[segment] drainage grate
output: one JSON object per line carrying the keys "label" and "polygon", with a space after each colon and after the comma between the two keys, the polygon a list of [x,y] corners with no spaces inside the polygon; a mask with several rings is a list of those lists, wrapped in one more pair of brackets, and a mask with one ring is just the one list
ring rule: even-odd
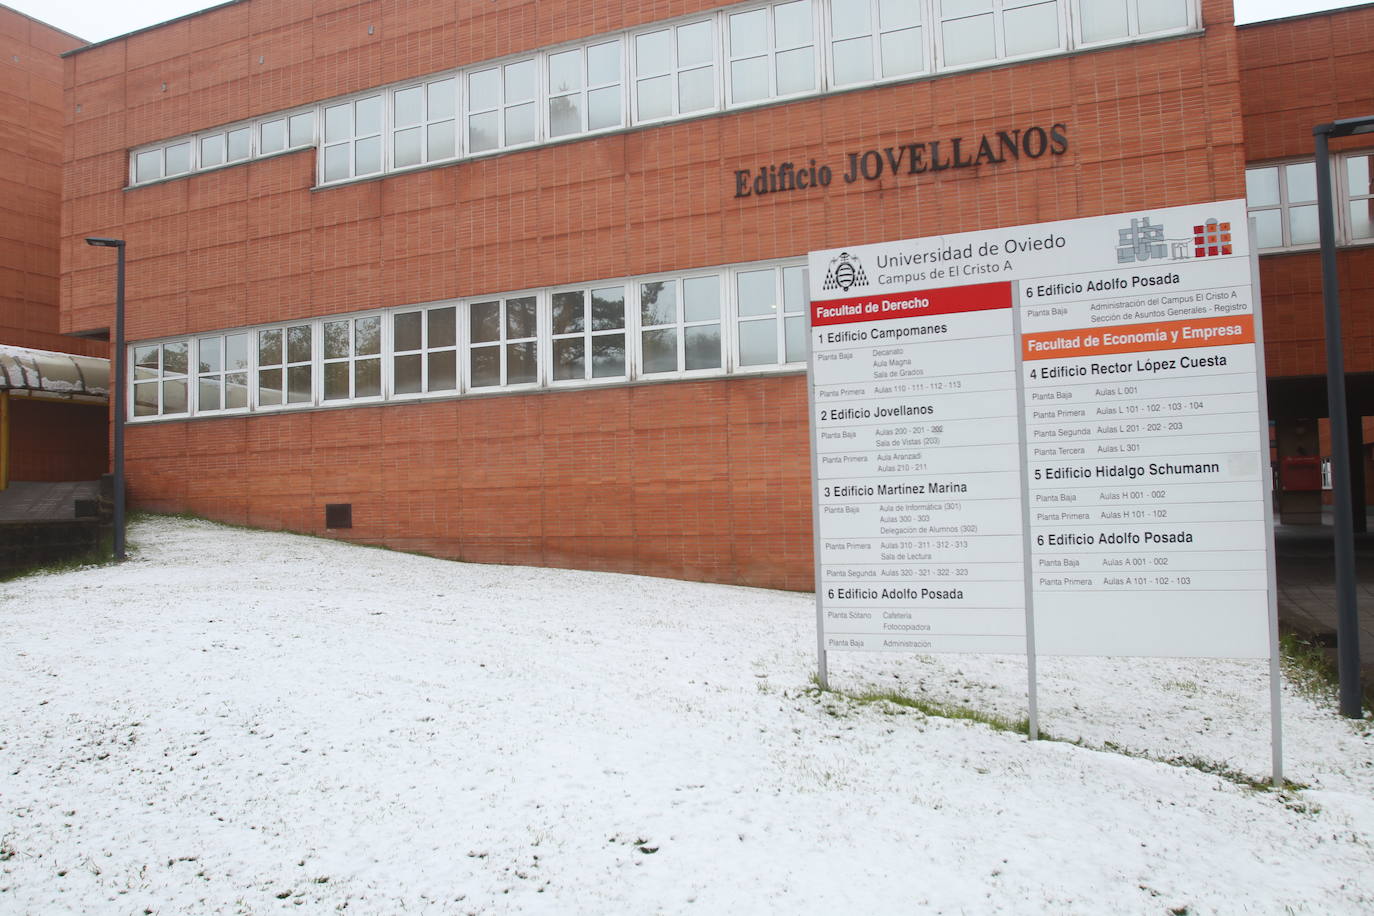
{"label": "drainage grate", "polygon": [[347,529],[352,527],[352,504],[325,504],[325,528],[330,529]]}

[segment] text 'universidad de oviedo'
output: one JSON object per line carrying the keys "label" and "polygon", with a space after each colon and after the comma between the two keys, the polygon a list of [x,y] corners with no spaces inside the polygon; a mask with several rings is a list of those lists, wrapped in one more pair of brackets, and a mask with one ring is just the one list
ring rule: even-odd
{"label": "text 'universidad de oviedo'", "polygon": [[[847,153],[838,173],[845,183],[879,180],[885,176],[916,175],[1005,163],[1022,159],[1035,160],[1047,156],[1062,156],[1068,151],[1067,124],[1058,121],[1049,127],[1034,126],[995,132],[978,136],[910,143]],[[829,187],[838,172],[827,164],[819,165],[812,159],[802,165],[790,161],[734,171],[734,198],[740,198]]]}

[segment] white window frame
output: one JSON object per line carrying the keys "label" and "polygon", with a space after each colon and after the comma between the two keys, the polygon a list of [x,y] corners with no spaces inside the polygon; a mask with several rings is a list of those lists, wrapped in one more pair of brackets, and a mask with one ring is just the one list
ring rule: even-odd
{"label": "white window frame", "polygon": [[[626,86],[628,69],[625,33],[618,33],[595,40],[553,48],[543,52],[539,88],[542,135],[551,143],[582,136],[623,129],[629,122]],[[590,98],[592,93],[614,88],[620,109],[617,123],[594,128],[590,127]],[[578,54],[581,88],[555,92],[552,84],[552,62],[554,57],[576,52]],[[611,82],[591,83],[590,54],[593,49],[613,44],[617,47],[616,81]],[[579,127],[575,130],[554,134],[551,107],[556,98],[578,98],[579,110]]]}
{"label": "white window frame", "polygon": [[1185,33],[1197,28],[1198,4],[1192,0],[1185,0],[1186,14],[1184,26],[1145,32],[1140,29],[1139,11],[1141,3],[1150,3],[1154,0],[1121,0],[1127,7],[1127,34],[1122,36],[1089,41],[1082,37],[1082,27],[1084,19],[1083,6],[1093,0],[1072,0],[1071,10],[1074,21],[1072,31],[1074,48],[1092,48],[1117,44],[1141,39]]}
{"label": "white window frame", "polygon": [[[722,57],[723,51],[722,25],[725,13],[703,14],[656,24],[650,28],[640,28],[628,33],[627,44],[628,72],[626,82],[626,93],[630,107],[631,124],[653,124],[720,111],[723,107],[724,90]],[[711,58],[709,63],[691,63],[684,65],[679,61],[678,30],[706,23],[710,31]],[[708,106],[683,112],[681,108],[681,80],[682,74],[711,69],[712,101]],[[669,114],[652,118],[644,116],[639,110],[638,83],[666,77],[669,82],[670,99]],[[670,52],[666,69],[640,75],[638,38],[667,31]]]}
{"label": "white window frame", "polygon": [[[726,287],[729,270],[719,269],[637,277],[630,283],[636,331],[634,345],[634,363],[637,378],[644,380],[663,380],[721,375],[726,373],[730,359],[728,326],[732,321]],[[641,288],[649,283],[674,284],[677,310],[675,322],[661,324],[644,324]],[[686,365],[686,331],[690,328],[708,327],[713,325],[718,328],[719,343],[718,366],[689,369]],[[644,357],[643,337],[646,333],[663,330],[675,330],[677,356],[675,369],[649,372]],[[685,286],[689,281],[715,280],[719,310],[717,319],[688,320],[686,312]]]}
{"label": "white window frame", "polygon": [[[398,400],[420,399],[431,396],[454,396],[464,393],[463,378],[464,345],[463,328],[467,313],[461,300],[448,300],[425,305],[398,307],[387,311],[387,332],[390,346],[386,363],[386,390],[389,397]],[[397,392],[395,380],[395,367],[398,357],[420,357],[420,390],[416,392]],[[430,314],[447,309],[454,312],[454,341],[453,345],[430,346]],[[454,360],[454,384],[452,388],[430,389],[430,360],[434,354],[451,353]],[[400,350],[397,344],[395,324],[397,318],[409,314],[419,314],[420,348]]]}
{"label": "white window frame", "polygon": [[[548,374],[545,341],[548,334],[547,293],[536,289],[465,298],[461,317],[464,323],[460,339],[462,343],[462,390],[466,393],[486,393],[513,390],[532,390],[546,385]],[[533,341],[536,363],[533,381],[510,384],[509,379],[507,348],[513,344]],[[511,300],[534,299],[535,331],[534,337],[507,337],[507,306]],[[494,341],[475,342],[470,334],[473,306],[498,302],[498,338]],[[472,357],[474,349],[497,348],[500,381],[495,385],[475,386],[472,381]]]}
{"label": "white window frame", "polygon": [[[728,290],[731,305],[730,364],[732,373],[743,374],[805,365],[805,354],[790,362],[786,357],[786,330],[788,317],[806,319],[806,262],[799,260],[785,260],[733,266],[729,271]],[[740,311],[738,277],[743,274],[763,271],[772,270],[776,308],[773,314],[744,316]],[[775,322],[775,347],[776,361],[743,365],[740,349],[742,338],[741,325],[768,321]],[[785,270],[799,270],[802,284],[800,308],[796,311],[787,312]],[[807,341],[808,322],[803,328],[802,341]]]}
{"label": "white window frame", "polygon": [[[934,14],[932,24],[936,58],[935,69],[939,72],[955,72],[986,67],[1003,63],[1054,56],[1072,50],[1068,34],[1067,8],[1072,0],[991,0],[992,10],[964,14],[944,15],[943,0],[933,0]],[[1008,12],[1051,3],[1055,5],[1057,36],[1057,45],[1048,49],[1038,49],[1014,55],[1007,52],[1005,19]],[[945,23],[966,20],[983,16],[992,16],[994,33],[992,56],[959,63],[949,63],[945,43]]]}
{"label": "white window frame", "polygon": [[[819,94],[826,91],[820,51],[821,33],[817,11],[829,5],[822,0],[776,0],[771,3],[753,4],[727,9],[721,13],[720,41],[724,51],[720,70],[726,108],[735,109],[756,106],[783,99],[800,98]],[[762,55],[753,53],[736,56],[730,44],[730,18],[759,10],[766,11],[767,30],[766,47]],[[811,6],[811,32],[809,44],[779,46],[776,35],[776,9],[798,2],[809,2]],[[806,48],[811,48],[813,83],[812,88],[784,94],[778,90],[777,61],[779,55]],[[768,90],[762,97],[743,101],[735,101],[731,76],[735,62],[758,59],[761,55],[767,63]]]}
{"label": "white window frame", "polygon": [[[383,400],[386,396],[385,372],[389,347],[386,340],[388,325],[385,314],[379,310],[327,317],[319,320],[319,353],[316,359],[318,380],[318,400],[321,405],[333,405],[349,403],[364,403]],[[377,376],[377,392],[374,396],[357,394],[359,364],[375,360]],[[377,349],[375,353],[358,353],[358,324],[370,320],[377,321]],[[347,324],[347,353],[342,356],[328,356],[327,349],[330,324]],[[347,379],[347,395],[330,397],[328,378],[330,367],[344,366]]]}
{"label": "white window frame", "polygon": [[[389,130],[388,105],[389,93],[379,90],[375,90],[320,105],[317,119],[318,131],[317,178],[320,185],[331,185],[386,174],[389,170],[388,148]],[[348,132],[335,139],[327,139],[327,111],[348,107],[349,126]],[[375,171],[359,172],[357,165],[357,149],[359,144],[374,140],[378,147],[378,167]],[[358,132],[358,104],[375,101],[378,108],[378,123],[376,131]],[[347,152],[347,174],[340,178],[327,178],[330,151],[341,148]]]}
{"label": "white window frame", "polygon": [[[461,73],[447,72],[387,89],[384,94],[383,131],[385,138],[383,153],[383,172],[402,172],[460,160],[464,155],[462,128],[465,123],[461,79]],[[401,93],[419,88],[423,113],[419,122],[399,124],[396,113],[396,96]],[[396,164],[396,141],[398,133],[418,128],[420,136],[420,159],[417,163]],[[447,121],[453,122],[453,155],[442,157],[430,157],[430,132]],[[447,118],[433,115],[431,101],[432,88],[447,81],[452,81],[453,114]]]}
{"label": "white window frame", "polygon": [[[498,154],[509,150],[533,147],[544,142],[543,125],[546,118],[546,93],[542,91],[546,76],[543,55],[540,51],[516,55],[464,69],[462,75],[463,148],[467,156],[473,158]],[[534,94],[530,99],[510,100],[507,90],[507,68],[524,63],[532,63],[534,71]],[[508,111],[527,104],[532,105],[534,110],[534,137],[527,141],[509,143],[507,133]],[[493,113],[497,115],[497,143],[493,148],[475,151],[471,148],[471,118],[476,115]],[[473,77],[492,71],[496,71],[500,92],[496,107],[473,108],[471,87]]]}
{"label": "white window frame", "polygon": [[[255,335],[251,330],[243,331],[228,331],[197,335],[194,341],[193,363],[196,369],[192,374],[194,381],[194,413],[222,415],[248,413],[253,407],[252,380],[256,371],[255,364]],[[244,389],[245,403],[243,407],[205,407],[201,401],[201,384],[203,380],[213,378],[219,383],[219,399],[222,406],[227,400],[227,380],[229,375],[244,374]],[[246,360],[243,370],[229,368],[227,359],[228,339],[235,337],[244,337]],[[220,369],[205,371],[200,370],[201,356],[205,341],[216,340],[219,348]]]}
{"label": "white window frame", "polygon": [[1359,194],[1353,193],[1348,183],[1347,175],[1348,171],[1347,164],[1350,160],[1362,157],[1369,157],[1371,176],[1374,176],[1374,149],[1347,150],[1334,157],[1336,175],[1333,178],[1334,195],[1338,209],[1337,230],[1342,243],[1349,246],[1361,246],[1374,244],[1374,235],[1356,238],[1351,213],[1352,205],[1360,201],[1369,201],[1374,208],[1374,188]]}
{"label": "white window frame", "polygon": [[[320,329],[318,319],[309,319],[274,323],[253,328],[251,359],[253,364],[253,373],[250,383],[250,404],[253,411],[271,412],[309,408],[318,405],[322,372],[320,368]],[[260,387],[261,371],[276,369],[282,372],[282,404],[262,404]],[[310,359],[303,361],[290,359],[289,344],[289,329],[301,327],[308,328],[311,350]],[[290,401],[290,369],[304,366],[310,369],[310,395],[306,400],[294,402]],[[274,331],[281,332],[282,355],[279,363],[263,364],[261,358],[261,335]]]}
{"label": "white window frame", "polygon": [[[841,37],[836,36],[833,23],[834,7],[831,0],[825,0],[823,22],[826,72],[826,85],[828,90],[842,91],[870,85],[908,80],[930,75],[934,69],[933,29],[928,19],[934,8],[927,0],[914,0],[922,18],[915,26],[899,26],[884,28],[881,22],[881,0],[863,0],[869,7],[869,29],[867,33]],[[882,40],[884,36],[914,29],[920,29],[919,41],[921,64],[916,70],[889,76],[883,74]],[[872,77],[839,84],[834,54],[836,43],[861,40],[865,37],[869,39]]]}
{"label": "white window frame", "polygon": [[[195,354],[194,339],[188,336],[136,342],[128,345],[128,364],[130,368],[127,384],[129,420],[133,422],[144,422],[169,417],[183,419],[193,415],[193,386],[196,376],[192,370]],[[179,344],[186,348],[186,373],[169,373],[166,368],[166,348]],[[185,387],[185,409],[170,413],[166,409],[166,385],[180,381]],[[157,407],[155,413],[137,416],[137,392],[140,387],[153,388],[157,393]],[[136,357],[139,349],[156,349],[158,360],[157,368],[138,366]],[[145,378],[138,378],[139,371],[152,371],[155,375]]]}
{"label": "white window frame", "polygon": [[[633,350],[630,327],[632,321],[629,285],[621,281],[607,282],[560,287],[550,291],[548,298],[548,318],[544,325],[548,332],[540,336],[547,340],[547,379],[549,387],[568,387],[623,382],[634,377]],[[617,335],[623,337],[624,373],[612,376],[596,376],[594,371],[593,350],[597,338],[613,337]],[[613,289],[620,290],[622,298],[621,327],[596,330],[592,325],[593,293]],[[555,299],[561,295],[581,294],[582,330],[555,334],[554,321]],[[579,340],[582,344],[583,373],[580,378],[556,379],[555,354],[558,342]]]}
{"label": "white window frame", "polygon": [[[1277,204],[1270,204],[1251,206],[1247,199],[1247,217],[1257,212],[1276,211],[1280,213],[1281,235],[1281,244],[1277,246],[1260,247],[1258,238],[1255,241],[1256,250],[1262,253],[1285,251],[1300,251],[1316,249],[1320,244],[1319,239],[1311,242],[1293,243],[1291,229],[1291,211],[1294,206],[1317,208],[1316,199],[1292,202],[1289,197],[1287,169],[1293,166],[1314,166],[1314,158],[1305,158],[1252,164],[1247,166],[1246,173],[1268,169],[1277,169],[1279,200]],[[1336,196],[1340,197],[1339,191]]]}

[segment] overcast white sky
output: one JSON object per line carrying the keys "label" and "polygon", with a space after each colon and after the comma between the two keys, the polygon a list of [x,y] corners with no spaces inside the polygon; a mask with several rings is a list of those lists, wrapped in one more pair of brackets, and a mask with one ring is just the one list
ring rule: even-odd
{"label": "overcast white sky", "polygon": [[[219,4],[185,0],[136,0],[121,2],[106,0],[8,0],[9,6],[89,41],[99,41],[142,28]],[[1250,22],[1340,7],[1358,5],[1368,0],[1235,0],[1236,22]]]}

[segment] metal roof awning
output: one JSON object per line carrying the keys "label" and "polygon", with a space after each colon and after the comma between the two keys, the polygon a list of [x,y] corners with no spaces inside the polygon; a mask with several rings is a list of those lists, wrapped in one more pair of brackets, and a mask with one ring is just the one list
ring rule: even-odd
{"label": "metal roof awning", "polygon": [[109,359],[4,345],[0,345],[0,391],[8,391],[16,395],[42,398],[108,402],[110,383]]}

